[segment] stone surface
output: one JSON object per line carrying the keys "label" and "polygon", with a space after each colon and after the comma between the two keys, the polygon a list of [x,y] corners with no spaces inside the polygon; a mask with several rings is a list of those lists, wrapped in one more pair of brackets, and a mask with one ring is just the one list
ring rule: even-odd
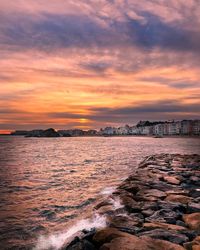
{"label": "stone surface", "polygon": [[176,177],[172,176],[163,176],[163,180],[171,184],[177,185],[180,184],[180,180]]}
{"label": "stone surface", "polygon": [[[104,250],[181,250],[185,249],[190,250],[199,250],[200,242],[199,236],[200,228],[200,214],[199,210],[200,198],[200,185],[199,181],[200,175],[200,155],[161,154],[147,157],[139,165],[138,169],[134,168],[134,172],[109,196],[106,199],[95,206],[95,212],[106,217],[107,227],[103,229],[95,231],[70,245],[71,250],[93,250],[93,248]],[[119,200],[121,204],[117,207],[113,205],[113,200]]]}
{"label": "stone surface", "polygon": [[144,237],[140,238],[135,236],[130,236],[132,237],[121,237],[113,239],[110,243],[107,243],[103,245],[100,249],[101,250],[162,250],[160,249],[167,250],[184,250],[184,248],[183,247],[176,244],[171,243],[166,241],[160,240],[156,240],[148,237]]}
{"label": "stone surface", "polygon": [[138,236],[147,236],[152,238],[165,240],[178,244],[182,244],[188,241],[189,240],[187,236],[186,235],[175,231],[163,229],[154,229],[152,230],[139,233],[138,232]]}
{"label": "stone surface", "polygon": [[182,231],[186,230],[186,228],[182,226],[170,224],[164,223],[155,222],[153,223],[144,223],[143,226],[145,228],[153,229],[156,228],[160,228],[169,230]]}
{"label": "stone surface", "polygon": [[173,202],[177,202],[185,204],[189,203],[191,200],[191,198],[187,196],[183,195],[175,195],[172,194],[168,195],[165,199],[165,201]]}
{"label": "stone surface", "polygon": [[93,238],[93,240],[95,243],[102,244],[106,242],[109,242],[114,239],[120,237],[131,237],[132,235],[125,233],[120,231],[115,228],[107,227],[109,228],[105,228],[100,230],[96,232]]}
{"label": "stone surface", "polygon": [[183,219],[186,224],[192,229],[200,231],[200,213],[194,213],[190,214],[187,214],[183,215]]}

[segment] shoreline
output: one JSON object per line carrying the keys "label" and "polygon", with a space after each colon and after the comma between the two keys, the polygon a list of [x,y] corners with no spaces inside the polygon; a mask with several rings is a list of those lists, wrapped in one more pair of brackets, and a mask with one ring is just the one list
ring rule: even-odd
{"label": "shoreline", "polygon": [[[82,138],[88,137],[90,138],[95,137],[93,138],[98,137],[108,138],[111,137],[135,137],[152,138],[158,139],[169,138],[200,138],[200,135],[165,135],[160,138],[156,138],[155,135],[111,135],[107,136],[101,135],[84,135],[80,136],[76,136],[66,137],[62,136],[58,137],[48,137],[51,138],[71,138],[84,137]],[[49,138],[47,137],[26,137],[23,135],[18,135],[4,134],[0,134],[0,137],[16,137],[33,138]]]}
{"label": "shoreline", "polygon": [[127,179],[120,184],[112,194],[99,203],[93,208],[93,212],[105,219],[107,225],[102,227],[89,229],[85,228],[82,232],[81,236],[74,238],[70,243],[66,243],[62,249],[69,250],[124,250],[146,250],[151,249],[158,250],[162,249],[179,250],[187,249],[188,250],[200,250],[200,155],[159,154],[161,155],[153,155],[145,158]]}

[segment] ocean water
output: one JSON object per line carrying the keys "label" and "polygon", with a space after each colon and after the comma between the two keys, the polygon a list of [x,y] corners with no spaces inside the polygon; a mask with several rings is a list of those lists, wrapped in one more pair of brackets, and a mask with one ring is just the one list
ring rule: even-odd
{"label": "ocean water", "polygon": [[[105,196],[109,195],[120,182],[128,176],[131,172],[144,157],[151,154],[162,153],[176,153],[187,154],[200,153],[200,138],[161,138],[139,137],[87,137],[65,138],[34,138],[12,137],[0,137],[0,249],[33,249],[37,250],[48,249],[59,249],[67,239],[83,228],[88,228],[105,226],[105,218],[99,216],[93,213],[92,208],[93,204]],[[114,206],[120,206],[119,201],[113,201]]]}

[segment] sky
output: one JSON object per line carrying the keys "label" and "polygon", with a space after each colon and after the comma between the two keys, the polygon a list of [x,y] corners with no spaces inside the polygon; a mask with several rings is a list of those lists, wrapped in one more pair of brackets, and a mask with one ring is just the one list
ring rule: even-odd
{"label": "sky", "polygon": [[119,126],[125,124],[135,125],[139,120],[168,120],[195,119],[200,118],[200,0],[101,0],[0,0],[0,132],[4,132],[17,129],[54,128],[58,129],[79,128],[83,129],[98,128],[108,126]]}

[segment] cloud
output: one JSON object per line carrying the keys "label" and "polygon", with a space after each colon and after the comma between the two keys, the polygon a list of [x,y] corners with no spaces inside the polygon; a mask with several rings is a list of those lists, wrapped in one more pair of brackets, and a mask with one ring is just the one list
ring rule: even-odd
{"label": "cloud", "polygon": [[80,1],[51,0],[48,5],[42,0],[31,0],[27,2],[22,0],[14,1],[0,1],[0,73],[0,103],[1,111],[0,124],[5,128],[6,124],[10,127],[38,127],[57,123],[60,127],[80,125],[80,118],[87,119],[88,125],[93,127],[111,123],[131,122],[138,119],[155,119],[196,117],[199,113],[198,107],[200,86],[199,67],[200,35],[199,28],[200,18],[200,7],[195,0],[189,0],[185,2],[178,0],[165,1],[147,0],[134,1],[130,0]]}

